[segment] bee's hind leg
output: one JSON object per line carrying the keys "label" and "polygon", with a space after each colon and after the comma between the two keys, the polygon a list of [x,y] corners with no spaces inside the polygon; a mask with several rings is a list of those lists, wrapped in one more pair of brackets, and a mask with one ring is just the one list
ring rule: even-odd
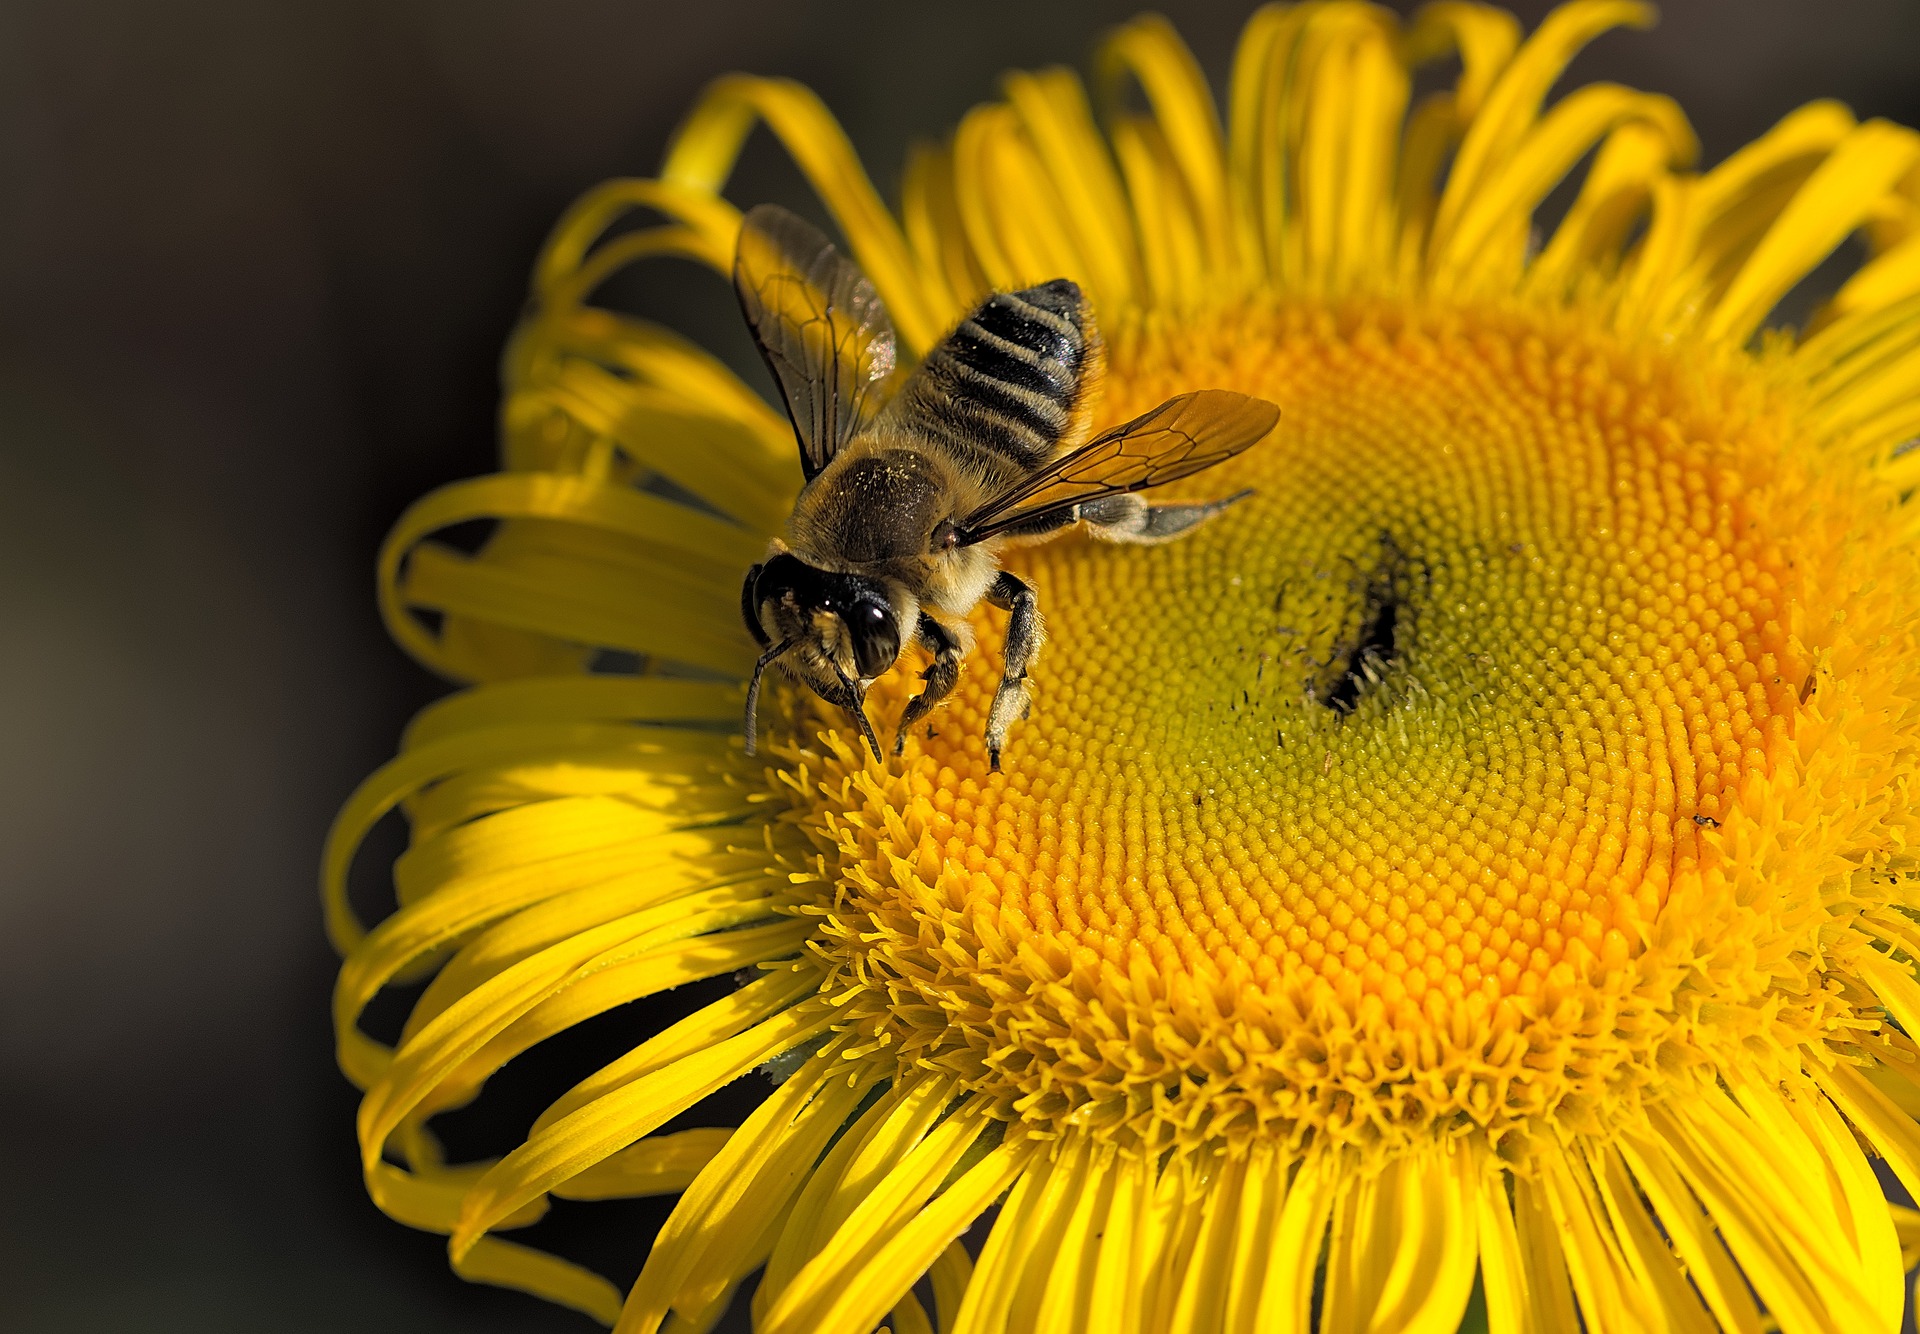
{"label": "bee's hind leg", "polygon": [[985,738],[992,770],[998,771],[1008,729],[1014,721],[1026,717],[1030,706],[1027,676],[1045,636],[1033,588],[1011,573],[1002,572],[986,596],[993,606],[1010,611],[1006,643],[1004,672],[990,709]]}
{"label": "bee's hind leg", "polygon": [[949,694],[957,681],[962,659],[962,647],[959,639],[930,615],[922,611],[919,616],[916,629],[916,638],[933,656],[933,661],[921,675],[927,686],[922,692],[909,701],[898,726],[893,749],[893,755],[901,755],[909,730]]}
{"label": "bee's hind leg", "polygon": [[1082,503],[1078,508],[1078,517],[1088,524],[1093,535],[1106,540],[1134,544],[1157,544],[1180,536],[1210,518],[1253,494],[1252,490],[1244,490],[1228,497],[1210,502],[1150,505],[1139,494],[1120,494]]}

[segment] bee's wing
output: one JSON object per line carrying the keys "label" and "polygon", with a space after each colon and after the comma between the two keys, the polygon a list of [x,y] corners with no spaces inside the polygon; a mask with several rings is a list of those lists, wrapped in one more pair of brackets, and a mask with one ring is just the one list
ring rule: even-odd
{"label": "bee's wing", "polygon": [[1229,391],[1208,390],[1177,396],[1145,414],[1108,431],[1049,464],[956,524],[962,546],[1054,516],[1076,505],[1099,497],[1142,490],[1179,480],[1223,462],[1264,438],[1279,420],[1279,409],[1267,401]]}
{"label": "bee's wing", "polygon": [[760,205],[744,216],[733,272],[735,290],[752,334],[782,393],[799,442],[803,472],[810,481],[848,439],[876,413],[884,396],[881,386],[895,367],[895,336],[884,305],[863,273],[810,224],[777,205]]}

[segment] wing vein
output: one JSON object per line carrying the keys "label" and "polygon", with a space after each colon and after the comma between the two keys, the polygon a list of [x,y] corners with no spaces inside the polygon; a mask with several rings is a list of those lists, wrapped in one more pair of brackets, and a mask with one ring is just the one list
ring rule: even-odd
{"label": "wing vein", "polygon": [[1097,498],[1143,490],[1167,484],[1223,463],[1268,436],[1280,417],[1278,408],[1264,400],[1226,390],[1205,390],[1178,396],[1137,418],[1110,429],[999,494],[958,523],[962,546],[976,543],[1012,529],[1034,524]]}

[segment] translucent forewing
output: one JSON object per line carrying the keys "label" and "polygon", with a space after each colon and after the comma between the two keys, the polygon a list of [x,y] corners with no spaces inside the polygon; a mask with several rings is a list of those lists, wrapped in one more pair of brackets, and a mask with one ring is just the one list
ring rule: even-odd
{"label": "translucent forewing", "polygon": [[745,215],[735,258],[734,285],[747,324],[783,395],[796,434],[804,475],[810,481],[876,413],[885,396],[883,385],[895,366],[895,335],[883,303],[865,276],[814,227],[779,206],[761,205]]}
{"label": "translucent forewing", "polygon": [[1033,524],[1098,497],[1145,490],[1185,478],[1227,460],[1265,437],[1279,420],[1279,409],[1267,401],[1230,391],[1208,390],[1177,396],[1145,414],[1108,431],[1050,464],[957,523],[961,545],[975,543],[1007,530]]}

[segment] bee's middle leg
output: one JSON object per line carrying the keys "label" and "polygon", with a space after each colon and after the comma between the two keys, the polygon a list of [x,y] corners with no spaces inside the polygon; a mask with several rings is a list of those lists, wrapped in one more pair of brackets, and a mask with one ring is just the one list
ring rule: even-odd
{"label": "bee's middle leg", "polygon": [[1027,675],[1045,638],[1034,589],[1019,578],[1003,571],[986,596],[993,606],[1010,611],[1006,643],[1004,672],[989,712],[986,735],[991,770],[998,770],[1007,732],[1013,722],[1027,716],[1031,701]]}
{"label": "bee's middle leg", "polygon": [[926,612],[919,614],[915,637],[933,656],[933,661],[922,674],[926,689],[908,702],[898,726],[893,751],[896,756],[901,753],[910,729],[949,694],[957,681],[962,659],[960,640]]}

